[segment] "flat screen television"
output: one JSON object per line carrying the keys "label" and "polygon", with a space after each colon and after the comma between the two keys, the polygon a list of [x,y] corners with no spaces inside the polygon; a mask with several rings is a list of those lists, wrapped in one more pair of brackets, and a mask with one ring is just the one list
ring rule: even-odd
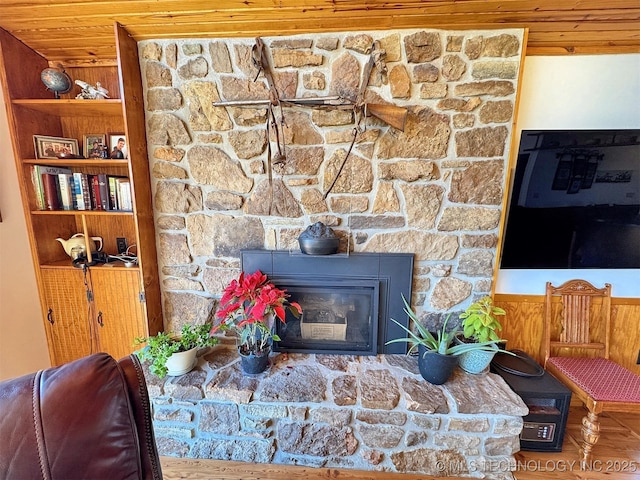
{"label": "flat screen television", "polygon": [[609,268],[613,269],[640,268],[640,129],[630,130],[522,130],[511,190],[500,265],[502,269],[568,269]]}

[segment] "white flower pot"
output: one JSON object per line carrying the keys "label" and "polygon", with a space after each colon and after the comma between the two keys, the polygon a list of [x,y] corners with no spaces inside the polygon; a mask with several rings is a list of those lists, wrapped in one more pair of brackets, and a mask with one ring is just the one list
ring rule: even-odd
{"label": "white flower pot", "polygon": [[167,360],[166,364],[169,376],[178,376],[187,373],[193,369],[197,363],[196,356],[198,348],[196,347],[184,352],[178,352],[171,355]]}

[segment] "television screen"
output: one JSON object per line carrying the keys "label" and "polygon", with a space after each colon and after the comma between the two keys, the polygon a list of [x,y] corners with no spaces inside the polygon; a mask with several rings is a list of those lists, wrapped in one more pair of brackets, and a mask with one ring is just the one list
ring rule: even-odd
{"label": "television screen", "polygon": [[640,268],[640,129],[634,130],[522,130],[510,197],[501,261],[501,269],[535,269]]}

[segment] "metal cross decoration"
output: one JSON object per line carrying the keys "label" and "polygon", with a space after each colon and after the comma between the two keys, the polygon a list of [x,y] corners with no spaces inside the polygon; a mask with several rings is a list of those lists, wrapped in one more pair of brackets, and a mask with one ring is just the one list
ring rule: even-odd
{"label": "metal cross decoration", "polygon": [[[363,71],[362,77],[356,98],[350,98],[339,96],[294,98],[281,98],[275,84],[267,50],[261,38],[257,37],[256,42],[252,49],[252,60],[258,71],[254,82],[262,72],[267,81],[269,98],[264,100],[241,100],[213,102],[213,106],[220,107],[236,106],[241,107],[265,107],[268,111],[267,121],[268,149],[268,172],[270,185],[272,181],[272,163],[280,163],[286,160],[283,128],[286,124],[283,107],[303,107],[327,109],[354,110],[355,125],[352,142],[332,182],[322,198],[326,198],[333,188],[341,173],[355,143],[358,133],[362,131],[360,127],[363,118],[369,116],[375,117],[395,128],[403,131],[408,113],[406,108],[390,104],[370,103],[365,102],[365,94],[368,87],[369,79],[375,65],[380,73],[386,72],[384,61],[385,50],[381,49],[378,40],[373,43],[369,59]],[[272,155],[270,134],[272,130],[275,135],[275,142],[277,146],[277,152]],[[280,118],[278,122],[274,111],[277,107],[280,111]]]}

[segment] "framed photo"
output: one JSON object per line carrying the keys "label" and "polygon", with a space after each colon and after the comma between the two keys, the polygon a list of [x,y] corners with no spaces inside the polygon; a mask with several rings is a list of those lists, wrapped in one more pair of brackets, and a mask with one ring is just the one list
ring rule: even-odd
{"label": "framed photo", "polygon": [[57,137],[34,135],[34,142],[36,158],[38,159],[51,158],[83,158],[79,156],[78,142],[76,139]]}
{"label": "framed photo", "polygon": [[83,138],[83,152],[86,158],[92,159],[99,158],[104,158],[104,149],[106,145],[106,135],[102,134],[86,134]]}
{"label": "framed photo", "polygon": [[124,133],[114,133],[109,135],[109,158],[114,159],[128,159],[128,147]]}

